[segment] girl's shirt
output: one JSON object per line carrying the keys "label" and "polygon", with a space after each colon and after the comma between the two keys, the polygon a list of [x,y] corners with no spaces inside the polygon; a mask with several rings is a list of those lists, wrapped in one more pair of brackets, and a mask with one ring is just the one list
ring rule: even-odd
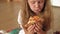
{"label": "girl's shirt", "polygon": [[24,30],[22,26],[22,20],[21,13],[21,9],[18,14],[18,24],[20,25],[21,29],[19,32],[19,34],[25,34]]}
{"label": "girl's shirt", "polygon": [[25,34],[24,30],[22,28],[19,32],[19,34]]}

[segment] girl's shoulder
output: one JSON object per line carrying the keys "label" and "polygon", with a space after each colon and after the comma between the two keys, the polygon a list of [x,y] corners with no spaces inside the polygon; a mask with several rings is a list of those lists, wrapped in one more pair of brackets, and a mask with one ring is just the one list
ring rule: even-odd
{"label": "girl's shoulder", "polygon": [[19,25],[20,23],[21,25],[21,10],[19,10],[18,13],[18,21],[17,19]]}
{"label": "girl's shoulder", "polygon": [[25,34],[24,30],[22,28],[19,32],[19,34]]}

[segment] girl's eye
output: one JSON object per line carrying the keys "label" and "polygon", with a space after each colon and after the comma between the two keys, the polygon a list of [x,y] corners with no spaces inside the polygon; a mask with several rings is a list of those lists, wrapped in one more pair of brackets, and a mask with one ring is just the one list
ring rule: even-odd
{"label": "girl's eye", "polygon": [[35,2],[31,2],[31,4],[35,4]]}
{"label": "girl's eye", "polygon": [[37,2],[40,3],[40,2],[41,1]]}
{"label": "girl's eye", "polygon": [[43,3],[43,0],[40,2]]}
{"label": "girl's eye", "polygon": [[43,0],[42,1],[38,1],[38,3],[43,3]]}

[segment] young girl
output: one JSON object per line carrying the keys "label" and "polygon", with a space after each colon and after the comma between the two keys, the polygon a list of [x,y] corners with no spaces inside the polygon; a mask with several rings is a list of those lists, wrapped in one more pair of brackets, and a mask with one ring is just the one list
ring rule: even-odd
{"label": "young girl", "polygon": [[[50,23],[51,23],[51,5],[50,5],[50,0],[23,0],[21,1],[21,8],[19,12],[19,15],[18,15],[18,22],[19,22],[21,29],[20,31],[19,34],[46,34],[47,32],[50,29]],[[34,23],[32,24],[29,23],[28,25],[28,22],[30,22],[29,19],[32,17],[33,20],[34,16],[40,17],[37,20],[39,20],[39,21],[34,21]],[[29,24],[30,24],[30,25]]]}

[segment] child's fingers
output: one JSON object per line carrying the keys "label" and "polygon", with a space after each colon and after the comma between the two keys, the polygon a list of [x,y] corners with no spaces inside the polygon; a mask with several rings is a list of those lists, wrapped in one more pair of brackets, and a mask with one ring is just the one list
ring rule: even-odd
{"label": "child's fingers", "polygon": [[32,25],[31,25],[26,29],[29,30],[32,28]]}
{"label": "child's fingers", "polygon": [[30,32],[34,29],[35,25],[30,25],[32,26],[29,26],[27,30]]}
{"label": "child's fingers", "polygon": [[42,30],[41,29],[38,33],[37,31],[37,34],[46,34],[46,32]]}
{"label": "child's fingers", "polygon": [[40,29],[36,27],[35,28],[36,33],[37,32],[41,30],[42,29]]}
{"label": "child's fingers", "polygon": [[34,34],[38,33],[37,32],[35,28],[34,30]]}
{"label": "child's fingers", "polygon": [[43,27],[41,23],[36,23],[37,28],[39,26],[41,29]]}
{"label": "child's fingers", "polygon": [[37,23],[36,25],[35,23],[35,29],[36,31],[40,31],[42,29],[42,25],[41,25]]}
{"label": "child's fingers", "polygon": [[36,24],[36,28],[41,29],[41,27],[40,26]]}
{"label": "child's fingers", "polygon": [[34,28],[34,32],[38,32],[35,30]]}

